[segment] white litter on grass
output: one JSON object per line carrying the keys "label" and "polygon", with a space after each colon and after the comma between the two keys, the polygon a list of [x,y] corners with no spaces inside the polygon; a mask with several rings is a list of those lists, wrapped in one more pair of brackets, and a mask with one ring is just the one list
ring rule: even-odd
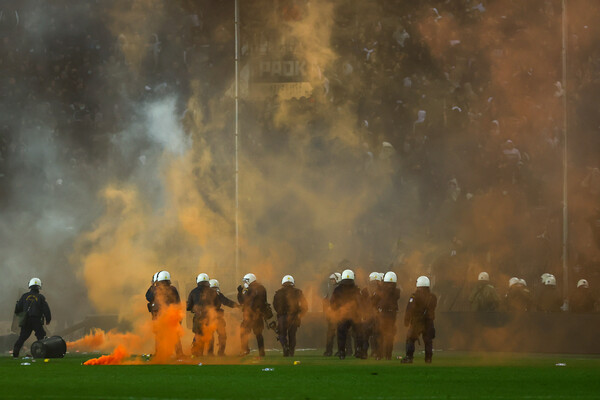
{"label": "white litter on grass", "polygon": [[554,365],[561,367],[567,366],[566,365],[566,363],[557,363]]}
{"label": "white litter on grass", "polygon": [[200,366],[204,365],[201,363],[196,364],[199,366]]}
{"label": "white litter on grass", "polygon": [[263,368],[262,371],[265,372],[270,372],[274,371],[274,368]]}
{"label": "white litter on grass", "polygon": [[22,365],[27,366],[31,365],[31,364],[27,362],[24,362],[19,365]]}

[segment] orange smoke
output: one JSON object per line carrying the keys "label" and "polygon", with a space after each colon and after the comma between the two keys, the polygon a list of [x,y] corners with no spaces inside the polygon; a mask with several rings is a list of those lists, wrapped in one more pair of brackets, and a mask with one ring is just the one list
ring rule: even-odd
{"label": "orange smoke", "polygon": [[106,356],[102,356],[98,358],[88,360],[88,361],[84,362],[84,365],[117,365],[121,364],[124,358],[129,357],[129,354],[125,347],[120,345],[114,350],[112,354]]}
{"label": "orange smoke", "polygon": [[67,345],[68,348],[74,350],[100,350],[106,341],[106,333],[102,330],[99,329],[94,331],[94,333],[87,335],[80,339],[72,342],[68,342]]}
{"label": "orange smoke", "polygon": [[170,305],[164,307],[154,320],[149,321],[137,330],[141,334],[129,332],[125,333],[105,332],[99,329],[81,339],[67,343],[68,348],[72,350],[89,351],[113,351],[111,355],[87,361],[85,365],[111,365],[120,364],[124,358],[134,354],[142,354],[154,338],[156,344],[154,357],[151,362],[155,364],[162,364],[172,362],[172,358],[181,342],[184,332],[181,322],[184,315],[184,311],[181,305]]}
{"label": "orange smoke", "polygon": [[156,352],[152,362],[161,364],[169,361],[176,350],[177,346],[181,344],[181,339],[185,333],[181,323],[185,315],[185,312],[181,305],[172,304],[161,309],[155,320],[153,320],[153,331],[155,335],[156,343]]}
{"label": "orange smoke", "polygon": [[144,340],[140,335],[130,332],[124,333],[120,333],[112,331],[105,332],[99,328],[92,333],[78,340],[68,343],[67,345],[69,349],[82,351],[109,351],[119,346],[123,346],[131,353],[138,353],[143,352],[144,345],[150,340]]}

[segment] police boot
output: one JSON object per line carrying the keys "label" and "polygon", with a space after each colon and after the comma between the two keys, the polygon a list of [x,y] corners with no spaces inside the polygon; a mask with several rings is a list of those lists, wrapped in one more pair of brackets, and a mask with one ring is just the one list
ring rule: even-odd
{"label": "police boot", "polygon": [[412,364],[413,362],[413,358],[405,357],[401,359],[401,363],[404,364]]}
{"label": "police boot", "polygon": [[240,354],[240,356],[245,356],[249,354],[250,354],[250,349],[248,348],[243,350],[242,350]]}
{"label": "police boot", "polygon": [[328,351],[326,350],[323,354],[323,356],[327,357],[332,356],[332,351]]}
{"label": "police boot", "polygon": [[345,351],[340,351],[338,352],[339,354],[339,359],[342,360],[346,358],[346,356]]}
{"label": "police boot", "polygon": [[287,345],[283,345],[283,355],[284,357],[288,357],[290,355],[289,353],[289,349]]}

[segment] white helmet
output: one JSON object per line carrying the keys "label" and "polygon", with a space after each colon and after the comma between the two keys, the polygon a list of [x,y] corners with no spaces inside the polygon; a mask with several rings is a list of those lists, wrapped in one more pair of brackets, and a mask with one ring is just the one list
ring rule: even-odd
{"label": "white helmet", "polygon": [[336,273],[332,273],[329,277],[329,279],[331,279],[335,280],[336,283],[339,283],[341,280],[341,274],[338,272],[334,272]]}
{"label": "white helmet", "polygon": [[249,285],[254,282],[256,281],[256,276],[252,273],[247,273],[243,278],[243,282]]}
{"label": "white helmet", "polygon": [[391,282],[396,283],[397,281],[397,276],[394,272],[390,271],[386,273],[384,277],[384,282]]}
{"label": "white helmet", "polygon": [[520,283],[520,282],[519,278],[515,277],[511,277],[509,280],[509,287],[511,287],[516,284]]}
{"label": "white helmet", "polygon": [[285,275],[282,280],[282,285],[286,283],[290,283],[290,284],[294,285],[295,283],[293,276],[289,275]]}
{"label": "white helmet", "polygon": [[353,271],[349,269],[347,269],[343,271],[341,277],[342,280],[346,279],[353,280],[355,279],[355,275]]}
{"label": "white helmet", "polygon": [[164,271],[164,270],[158,273],[156,281],[170,281],[171,279],[170,273],[168,271]]}
{"label": "white helmet", "polygon": [[481,272],[480,274],[479,272],[478,279],[480,281],[489,281],[489,274],[486,272]]}
{"label": "white helmet", "polygon": [[430,287],[430,281],[428,277],[426,276],[421,276],[417,278],[416,287]]}
{"label": "white helmet", "polygon": [[379,276],[381,281],[383,281],[385,274],[386,273],[379,272],[378,274]]}
{"label": "white helmet", "polygon": [[582,287],[588,288],[589,286],[589,284],[587,280],[585,279],[580,279],[577,284],[577,288]]}
{"label": "white helmet", "polygon": [[519,280],[519,284],[520,284],[526,287],[527,285],[527,283],[525,279],[521,278]]}
{"label": "white helmet", "polygon": [[210,280],[208,274],[204,273],[200,273],[197,277],[196,281],[197,283],[204,282],[209,282]]}
{"label": "white helmet", "polygon": [[372,272],[369,276],[369,281],[382,281],[382,277],[381,277],[380,273],[376,272]]}
{"label": "white helmet", "polygon": [[220,285],[219,287],[219,281],[215,279],[210,279],[209,283],[211,288],[215,288],[219,289]]}
{"label": "white helmet", "polygon": [[541,282],[544,283],[545,283],[546,279],[551,276],[553,276],[552,274],[548,273],[543,273],[541,276]]}
{"label": "white helmet", "polygon": [[153,283],[157,281],[157,277],[159,273],[160,272],[156,272],[153,276],[152,281]]}
{"label": "white helmet", "polygon": [[30,279],[28,287],[31,288],[33,286],[39,286],[41,289],[42,284],[40,279],[35,277]]}
{"label": "white helmet", "polygon": [[549,286],[556,286],[556,278],[552,275],[548,277],[547,277],[545,281],[544,280],[544,285]]}

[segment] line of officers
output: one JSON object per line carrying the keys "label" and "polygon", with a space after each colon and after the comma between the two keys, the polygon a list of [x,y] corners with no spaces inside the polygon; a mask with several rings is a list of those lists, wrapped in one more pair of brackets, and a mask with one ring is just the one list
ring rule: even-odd
{"label": "line of officers", "polygon": [[589,282],[585,279],[580,279],[575,290],[571,294],[568,300],[564,301],[561,292],[557,287],[557,281],[555,275],[548,273],[541,274],[540,284],[533,295],[530,291],[525,280],[517,277],[510,277],[508,284],[508,290],[502,299],[496,289],[490,282],[490,278],[488,272],[481,272],[478,276],[478,280],[469,297],[472,311],[492,312],[497,311],[520,312],[530,311],[551,312],[570,311],[574,313],[585,313],[594,312],[596,303],[593,293],[589,290]]}
{"label": "line of officers", "polygon": [[[237,287],[237,303],[227,297],[221,292],[218,280],[209,278],[208,274],[202,273],[196,277],[197,286],[188,294],[186,310],[193,314],[192,330],[194,334],[191,350],[193,356],[214,355],[214,335],[218,338],[218,356],[224,355],[227,341],[226,326],[223,307],[240,308],[242,312],[242,321],[240,327],[241,355],[250,354],[249,337],[252,332],[256,337],[260,357],[264,357],[265,353],[263,332],[265,325],[276,332],[286,357],[294,355],[296,344],[296,332],[308,308],[305,297],[300,289],[295,288],[295,279],[290,275],[285,275],[282,280],[282,286],[274,295],[273,304],[277,317],[275,321],[272,306],[268,303],[266,288],[256,280],[255,274],[249,273],[243,277],[242,284]],[[155,274],[151,285],[146,294],[148,308],[154,320],[158,317],[163,307],[181,302],[177,289],[171,283],[171,277],[168,271],[160,271]],[[181,345],[177,343],[176,350],[178,356],[182,354]]]}
{"label": "line of officers", "polygon": [[[352,353],[349,337],[353,338],[355,343],[354,350],[355,357],[364,359],[368,357],[369,346],[371,349],[371,356],[377,359],[391,359],[396,330],[396,320],[399,310],[398,303],[401,292],[397,285],[397,275],[390,270],[386,273],[372,272],[369,276],[369,284],[362,290],[356,286],[354,271],[347,269],[340,273],[336,272],[330,275],[327,289],[323,301],[327,324],[326,348],[323,356],[332,356],[334,338],[337,337],[338,350],[336,354],[341,360]],[[416,289],[409,299],[404,317],[404,325],[408,328],[406,340],[406,356],[402,359],[402,363],[412,363],[415,349],[415,342],[422,337],[425,348],[425,362],[431,363],[433,352],[433,340],[435,336],[434,322],[437,297],[430,290],[430,279],[421,275],[416,282]]]}
{"label": "line of officers", "polygon": [[[223,306],[242,309],[242,319],[240,329],[241,355],[249,354],[249,335],[255,334],[260,358],[265,356],[263,331],[265,327],[274,330],[282,347],[284,357],[294,356],[297,331],[308,308],[306,299],[301,290],[295,287],[295,279],[290,275],[285,275],[273,298],[273,306],[276,316],[267,300],[267,291],[253,273],[246,274],[237,288],[237,303],[225,296],[220,290],[218,280],[209,278],[206,273],[200,273],[196,280],[197,286],[188,295],[186,309],[193,314],[193,339],[191,349],[192,356],[214,355],[214,337],[216,333],[219,347],[216,355],[224,355],[227,339]],[[329,276],[328,291],[324,297],[327,332],[325,357],[332,355],[334,337],[337,337],[338,350],[336,354],[342,360],[350,353],[350,336],[355,340],[354,353],[357,358],[367,358],[370,344],[372,348],[371,357],[391,359],[400,294],[395,273],[391,271],[384,273],[374,272],[369,275],[369,285],[361,290],[355,283],[355,273],[347,268],[341,273],[335,272]],[[422,336],[425,348],[425,361],[431,363],[435,330],[434,323],[437,298],[430,290],[430,279],[421,275],[416,281],[416,289],[409,299],[403,324],[408,328],[406,343],[406,357],[402,358],[402,363],[412,363],[416,343]],[[171,283],[171,277],[168,271],[160,271],[153,276],[152,283],[146,294],[149,312],[155,320],[164,306],[181,303],[177,290]],[[180,356],[182,352],[180,342],[176,347],[176,351]]]}

